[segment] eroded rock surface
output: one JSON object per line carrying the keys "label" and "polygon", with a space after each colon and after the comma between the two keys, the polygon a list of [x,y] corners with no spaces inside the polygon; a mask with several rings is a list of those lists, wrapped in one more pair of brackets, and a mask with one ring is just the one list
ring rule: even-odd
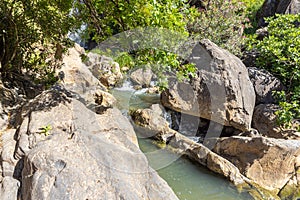
{"label": "eroded rock surface", "polygon": [[140,86],[145,87],[151,86],[150,85],[151,81],[154,74],[153,73],[151,70],[152,69],[143,69],[141,68],[134,71],[130,74],[130,78],[133,83]]}
{"label": "eroded rock surface", "polygon": [[[108,109],[104,114],[99,115],[88,109],[80,102],[70,97],[68,92],[53,90],[44,92],[23,108],[23,115],[24,119],[17,136],[16,158],[24,158],[24,167],[20,176],[22,183],[22,199],[58,199],[62,198],[81,199],[98,199],[98,197],[109,199],[176,199],[175,195],[165,182],[149,166],[146,158],[143,153],[139,150],[137,140],[133,129],[128,120],[116,109]],[[44,127],[46,126],[52,127],[46,133]]]}
{"label": "eroded rock surface", "polygon": [[[237,136],[226,138],[219,138],[213,151],[232,162],[245,176],[254,181],[264,188],[277,193],[286,186],[289,181],[298,178],[298,172],[300,165],[300,141],[296,140],[289,140],[269,138],[259,136],[253,138]],[[299,184],[295,189],[299,189]]]}
{"label": "eroded rock surface", "polygon": [[95,77],[99,79],[101,83],[107,87],[115,86],[123,77],[122,72],[121,74],[120,68],[118,63],[114,62],[112,58],[102,55],[102,56],[95,53],[89,53],[87,55],[88,58],[87,65]]}
{"label": "eroded rock surface", "polygon": [[256,105],[263,104],[275,103],[273,92],[285,90],[285,88],[279,79],[278,79],[271,74],[265,70],[260,69],[250,67],[252,68],[248,68],[249,76],[252,83],[254,87],[256,96]]}
{"label": "eroded rock surface", "polygon": [[253,110],[255,105],[255,94],[254,89],[250,81],[247,70],[242,61],[235,56],[208,40],[203,40],[194,47],[191,58],[191,61],[195,63],[198,69],[198,75],[189,82],[179,82],[170,80],[170,84],[168,89],[162,93],[162,103],[164,106],[176,111],[208,119],[217,122],[226,126],[231,126],[243,131],[251,129],[250,128]]}
{"label": "eroded rock surface", "polygon": [[300,133],[298,132],[297,132],[296,128],[285,128],[279,125],[277,121],[277,117],[275,113],[279,108],[279,106],[274,104],[261,104],[257,106],[256,106],[254,111],[253,118],[253,128],[258,129],[259,133],[265,136],[273,138],[296,139],[300,139]]}

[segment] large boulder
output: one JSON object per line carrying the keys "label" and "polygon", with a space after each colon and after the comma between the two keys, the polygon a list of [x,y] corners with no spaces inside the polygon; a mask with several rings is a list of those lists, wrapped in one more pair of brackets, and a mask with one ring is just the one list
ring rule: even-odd
{"label": "large boulder", "polygon": [[22,181],[21,193],[22,199],[96,199],[100,197],[107,199],[178,199],[164,180],[162,180],[154,170],[150,168],[145,155],[140,151],[134,131],[128,120],[123,116],[119,110],[113,108],[107,109],[105,113],[100,115],[88,109],[80,101],[71,98],[72,94],[68,91],[55,89],[45,91],[23,107],[22,116],[23,120],[16,136],[17,141],[14,158],[19,158],[24,167],[19,177]]}
{"label": "large boulder", "polygon": [[265,22],[264,18],[273,16],[277,13],[278,14],[296,14],[300,12],[300,1],[298,0],[265,0],[260,10],[257,14],[258,24],[258,26],[266,26],[266,22]]}
{"label": "large boulder", "polygon": [[[267,138],[259,136],[254,138],[237,136],[226,138],[218,138],[213,151],[232,162],[245,176],[259,184],[262,187],[272,191],[277,194],[284,188],[289,181],[294,179],[297,176],[300,165],[300,141],[296,140],[290,140]],[[299,184],[295,189],[299,188]],[[290,191],[291,193],[296,191]]]}
{"label": "large boulder", "polygon": [[285,89],[285,88],[279,79],[278,79],[271,74],[265,70],[251,67],[252,68],[248,68],[248,71],[250,79],[254,87],[256,96],[256,105],[260,104],[264,104],[275,103],[275,101],[273,93],[275,91],[280,91]]}
{"label": "large boulder", "polygon": [[254,111],[253,118],[253,128],[257,129],[260,134],[264,136],[275,138],[292,139],[300,139],[300,134],[296,129],[296,125],[295,127],[287,128],[284,127],[279,125],[277,121],[277,117],[275,113],[279,108],[279,106],[274,104],[261,104],[257,106],[256,106]]}
{"label": "large boulder", "polygon": [[203,40],[194,47],[190,60],[195,63],[198,69],[198,76],[190,81],[192,82],[180,82],[169,80],[169,88],[162,93],[161,101],[164,106],[176,111],[208,119],[219,123],[226,126],[231,126],[243,131],[250,129],[252,115],[255,104],[255,93],[246,68],[240,59],[208,40]]}

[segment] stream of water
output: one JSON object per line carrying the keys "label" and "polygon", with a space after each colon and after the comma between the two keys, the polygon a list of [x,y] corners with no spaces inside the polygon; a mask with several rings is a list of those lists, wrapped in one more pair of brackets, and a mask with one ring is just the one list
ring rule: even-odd
{"label": "stream of water", "polygon": [[[178,197],[179,199],[184,200],[247,200],[252,198],[248,193],[239,193],[231,183],[223,178],[211,172],[207,169],[195,163],[184,157],[179,157],[172,152],[168,152],[164,151],[163,155],[159,156],[155,156],[150,152],[155,152],[160,150],[153,140],[146,138],[139,137],[139,134],[137,130],[137,135],[139,139],[139,144],[141,149],[147,157],[151,167],[156,170],[159,174],[170,186]],[[155,103],[159,103],[159,96],[155,94],[146,94],[145,90],[135,91],[128,82],[125,82],[122,88],[114,88],[111,92],[118,101],[118,105],[117,105],[124,115],[127,115],[129,109],[144,108],[149,107]],[[172,162],[161,168],[162,159],[166,160],[166,157],[171,158]]]}

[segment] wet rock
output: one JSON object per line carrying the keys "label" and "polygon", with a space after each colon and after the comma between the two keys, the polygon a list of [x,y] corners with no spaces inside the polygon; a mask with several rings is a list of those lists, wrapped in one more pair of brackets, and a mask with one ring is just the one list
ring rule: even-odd
{"label": "wet rock", "polygon": [[262,187],[274,192],[277,193],[297,174],[300,162],[300,141],[296,140],[289,140],[269,138],[258,136],[253,138],[237,136],[226,138],[219,138],[217,141],[213,150],[219,155],[229,160],[248,178],[256,182]]}
{"label": "wet rock", "polygon": [[192,79],[191,83],[187,82],[179,82],[170,80],[168,89],[163,92],[162,95],[161,101],[164,106],[176,111],[208,119],[217,122],[226,126],[231,126],[243,131],[250,129],[252,115],[255,103],[255,93],[252,85],[249,79],[247,70],[242,61],[227,51],[219,47],[208,40],[203,40],[194,47],[191,59],[198,67],[198,76]]}
{"label": "wet rock", "polygon": [[257,14],[258,24],[258,26],[263,27],[261,26],[266,26],[266,22],[265,22],[264,18],[274,16],[276,13],[281,14],[296,14],[300,12],[300,1],[298,0],[265,0],[265,1],[260,10]]}
{"label": "wet rock", "polygon": [[143,87],[147,87],[150,86],[151,81],[153,76],[153,71],[152,73],[151,69],[143,69],[141,68],[134,71],[130,74],[130,78],[134,85],[135,84]]}
{"label": "wet rock", "polygon": [[275,113],[279,108],[279,106],[274,104],[261,104],[257,106],[256,106],[254,111],[253,118],[253,128],[257,129],[260,134],[264,136],[275,138],[292,139],[300,139],[300,133],[295,130],[297,129],[289,128],[285,128],[281,126],[277,123],[277,117]]}
{"label": "wet rock", "polygon": [[89,68],[95,77],[99,79],[101,83],[107,87],[112,87],[116,85],[123,77],[122,72],[121,74],[120,68],[118,63],[114,62],[112,58],[90,52],[90,53],[87,54],[88,60],[86,63]]}
{"label": "wet rock", "polygon": [[255,92],[256,96],[256,105],[260,104],[264,104],[275,103],[273,92],[285,90],[285,89],[284,85],[280,82],[280,80],[275,77],[271,74],[265,70],[256,68],[248,68],[248,71],[250,79],[254,87]]}

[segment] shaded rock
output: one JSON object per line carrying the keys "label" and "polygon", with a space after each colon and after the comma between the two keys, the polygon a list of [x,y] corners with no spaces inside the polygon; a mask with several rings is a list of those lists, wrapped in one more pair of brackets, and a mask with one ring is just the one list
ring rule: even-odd
{"label": "shaded rock", "polygon": [[265,1],[260,10],[257,14],[258,25],[259,27],[266,26],[266,22],[265,22],[264,18],[273,16],[277,13],[278,14],[296,14],[300,12],[300,1],[298,0],[265,0]]}
{"label": "shaded rock", "polygon": [[152,73],[151,69],[143,69],[141,68],[134,71],[130,74],[130,78],[133,83],[134,84],[139,85],[143,87],[147,87],[150,86],[150,82],[151,82],[153,75],[153,71]]}
{"label": "shaded rock", "polygon": [[261,135],[274,138],[295,139],[300,139],[300,133],[295,130],[297,129],[289,128],[285,128],[280,126],[277,122],[277,116],[275,115],[275,111],[279,110],[279,106],[274,104],[261,104],[257,106],[256,106],[254,111],[253,118],[253,128],[257,129]]}
{"label": "shaded rock", "polygon": [[278,79],[271,74],[265,70],[256,68],[248,68],[248,71],[250,79],[254,87],[255,92],[256,96],[256,105],[260,104],[264,104],[275,103],[275,100],[272,93],[275,91],[280,91],[285,90],[285,88],[279,79]]}
{"label": "shaded rock", "polygon": [[242,58],[241,58],[246,67],[256,67],[256,58],[259,57],[259,52],[255,49],[251,49],[253,50],[248,51],[250,50],[245,50],[243,53]]}
{"label": "shaded rock", "polygon": [[119,82],[123,77],[122,72],[121,74],[120,68],[118,63],[114,62],[112,58],[102,55],[102,56],[98,54],[89,52],[87,55],[88,56],[88,60],[86,63],[89,68],[95,77],[99,79],[101,83],[107,87],[115,86],[117,82]]}
{"label": "shaded rock", "polygon": [[198,68],[198,76],[192,79],[191,83],[185,82],[169,81],[169,88],[162,93],[161,101],[164,106],[176,111],[208,119],[217,122],[226,126],[231,126],[243,131],[250,129],[251,120],[255,102],[255,93],[252,85],[249,79],[247,70],[242,61],[232,54],[216,45],[208,40],[203,40],[194,47],[190,62],[194,62]]}
{"label": "shaded rock", "polygon": [[282,189],[297,172],[300,162],[300,141],[296,140],[288,140],[269,138],[261,137],[261,136],[250,138],[248,137],[235,136],[227,138],[219,138],[213,150],[218,154],[232,162],[245,176],[254,181],[264,188],[277,193]]}
{"label": "shaded rock", "polygon": [[[18,133],[15,157],[24,159],[24,167],[22,171],[22,199],[96,199],[100,196],[106,199],[178,199],[165,181],[161,179],[155,171],[149,167],[146,157],[139,149],[136,136],[130,123],[119,110],[113,108],[100,115],[88,109],[81,102],[71,98],[70,94],[64,90],[60,91],[54,89],[44,92],[26,105],[23,110],[23,120]],[[51,127],[47,136],[41,128],[47,125]]]}

